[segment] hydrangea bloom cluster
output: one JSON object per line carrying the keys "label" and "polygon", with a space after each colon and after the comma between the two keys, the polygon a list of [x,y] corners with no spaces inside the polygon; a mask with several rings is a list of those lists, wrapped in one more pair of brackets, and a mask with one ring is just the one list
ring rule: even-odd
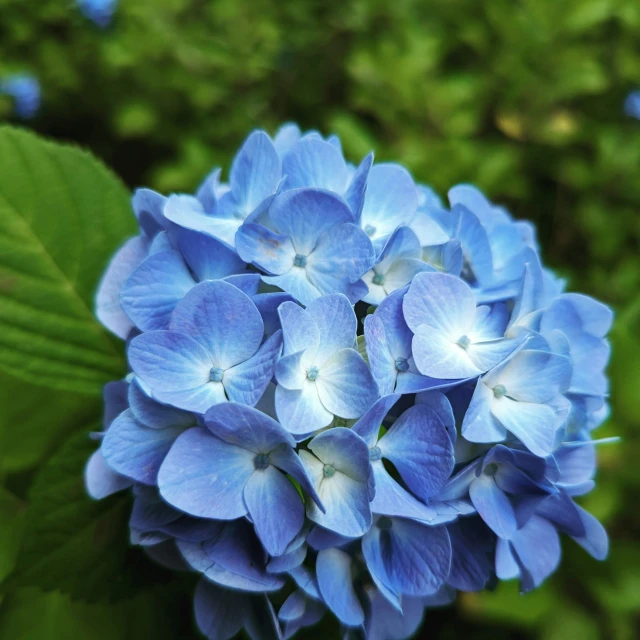
{"label": "hydrangea bloom cluster", "polygon": [[27,74],[15,74],[0,80],[0,94],[4,94],[13,98],[15,111],[16,115],[20,118],[26,120],[35,117],[41,105],[41,91],[39,81],[34,77]]}
{"label": "hydrangea bloom cluster", "polygon": [[260,130],[251,134],[237,154],[225,182],[217,168],[191,197],[137,190],[132,203],[141,231],[118,251],[104,276],[96,300],[100,322],[126,341],[130,375],[105,387],[105,430],[85,472],[88,490],[95,499],[132,487],[131,540],[167,566],[201,573],[195,599],[197,625],[209,639],[226,640],[244,628],[252,638],[289,637],[329,613],[341,622],[344,638],[399,639],[410,637],[420,624],[425,608],[451,602],[457,590],[478,591],[500,579],[519,579],[524,592],[536,587],[555,570],[560,560],[560,533],[571,537],[595,558],[604,559],[609,544],[603,527],[574,500],[594,488],[595,443],[591,433],[606,417],[609,308],[587,296],[562,291],[565,284],[542,266],[532,224],[516,220],[468,184],[451,188],[447,205],[398,164],[375,164],[371,153],[356,166],[344,160],[339,140],[285,125],[273,139]]}

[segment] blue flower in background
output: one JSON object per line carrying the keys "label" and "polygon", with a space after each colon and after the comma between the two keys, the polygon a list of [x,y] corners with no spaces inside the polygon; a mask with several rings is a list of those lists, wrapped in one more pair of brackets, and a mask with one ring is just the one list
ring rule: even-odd
{"label": "blue flower in background", "polygon": [[35,77],[25,74],[16,74],[0,80],[0,94],[4,94],[13,98],[16,117],[27,120],[36,116],[41,104],[41,91],[39,82]]}
{"label": "blue flower in background", "polygon": [[627,115],[636,119],[640,119],[640,90],[635,90],[628,94],[625,100],[624,105],[624,110]]}
{"label": "blue flower in background", "polygon": [[82,13],[90,20],[100,27],[105,28],[110,24],[118,4],[118,0],[77,0],[77,3]]}
{"label": "blue flower in background", "polygon": [[605,558],[609,544],[602,525],[573,501],[595,487],[597,441],[591,434],[608,417],[606,368],[612,311],[589,297],[564,291],[564,282],[542,266],[534,230],[468,184],[449,190],[449,206],[397,164],[375,164],[372,152],[354,165],[345,160],[339,139],[287,124],[272,138],[262,130],[250,134],[233,161],[227,184],[215,168],[193,195],[135,191],[132,204],[140,232],[118,250],[101,281],[96,300],[97,316],[110,331],[124,339],[132,374],[105,387],[104,432],[92,435],[100,444],[84,470],[87,490],[96,500],[129,488],[134,496],[129,539],[166,568],[200,573],[194,604],[197,626],[210,640],[228,640],[243,628],[251,638],[290,637],[329,614],[341,621],[347,638],[364,630],[370,640],[402,640],[415,632],[427,608],[452,602],[457,591],[478,591],[500,579],[519,578],[523,592],[539,585],[561,562],[559,534],[567,534],[597,559]]}

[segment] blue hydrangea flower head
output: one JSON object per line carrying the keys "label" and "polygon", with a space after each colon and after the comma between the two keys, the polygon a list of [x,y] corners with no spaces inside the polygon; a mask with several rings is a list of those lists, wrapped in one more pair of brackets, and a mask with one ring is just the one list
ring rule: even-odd
{"label": "blue hydrangea flower head", "polygon": [[416,631],[427,608],[452,603],[458,591],[478,591],[500,580],[519,579],[523,592],[539,586],[561,562],[560,535],[567,535],[598,560],[606,556],[609,542],[603,526],[574,501],[594,489],[597,466],[595,430],[607,417],[610,308],[588,297],[571,291],[542,264],[532,224],[517,220],[470,184],[452,187],[447,203],[398,164],[375,164],[373,153],[349,163],[338,138],[286,124],[272,137],[262,130],[251,133],[225,173],[215,168],[192,195],[136,190],[131,204],[140,231],[117,251],[103,276],[96,298],[96,314],[107,329],[124,340],[131,374],[106,386],[103,430],[93,435],[99,445],[85,467],[86,489],[96,500],[126,489],[134,494],[129,540],[167,568],[200,574],[193,607],[198,628],[209,640],[228,640],[243,630],[252,638],[302,636],[326,614],[337,618],[347,639],[363,632],[369,640],[405,639]]}
{"label": "blue hydrangea flower head", "polygon": [[4,94],[13,98],[15,111],[18,118],[27,120],[35,117],[41,106],[41,90],[39,82],[34,76],[26,74],[16,74],[0,80],[0,94]]}

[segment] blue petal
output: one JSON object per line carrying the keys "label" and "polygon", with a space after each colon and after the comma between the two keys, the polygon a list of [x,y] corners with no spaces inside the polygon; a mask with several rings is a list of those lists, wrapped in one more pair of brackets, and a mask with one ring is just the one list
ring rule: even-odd
{"label": "blue petal", "polygon": [[403,302],[404,317],[410,329],[415,332],[422,325],[427,325],[454,343],[469,331],[474,320],[476,305],[473,293],[467,284],[461,280],[448,274],[433,272],[425,272],[416,275],[405,296]]}
{"label": "blue petal", "polygon": [[311,317],[313,321],[318,328],[320,341],[313,362],[318,367],[322,367],[325,363],[342,349],[353,347],[356,339],[357,319],[354,311],[348,299],[343,294],[332,294],[321,297],[309,304],[306,310],[306,314]]}
{"label": "blue petal", "polygon": [[324,463],[314,456],[303,450],[300,454],[301,459],[312,479],[319,497],[327,512],[323,514],[317,505],[311,501],[307,501],[307,516],[314,522],[341,535],[349,537],[358,537],[364,534],[371,525],[371,514],[369,503],[367,481],[356,480],[337,469],[332,477],[324,477]]}
{"label": "blue petal", "polygon": [[396,366],[396,359],[391,352],[387,340],[386,332],[381,318],[375,314],[366,316],[364,323],[364,332],[366,349],[370,368],[382,396],[386,396],[394,392],[398,375],[398,370]]}
{"label": "blue petal", "polygon": [[89,459],[85,468],[84,476],[87,493],[94,499],[99,500],[131,486],[134,482],[129,478],[121,475],[116,472],[107,464],[101,451],[97,449]]}
{"label": "blue petal", "polygon": [[135,190],[132,200],[132,206],[134,213],[143,232],[148,238],[152,238],[166,228],[166,222],[164,216],[164,208],[167,199],[160,194],[152,190],[143,188]]}
{"label": "blue petal", "polygon": [[133,339],[129,347],[128,358],[135,373],[154,391],[170,391],[196,388],[207,384],[212,363],[208,355],[201,345],[189,336],[172,331],[154,331],[140,335]]}
{"label": "blue petal", "polygon": [[493,266],[490,246],[486,231],[477,216],[461,205],[456,205],[452,210],[452,215],[457,221],[454,237],[460,242],[464,258],[471,271],[471,275],[483,286],[490,284],[493,277]]}
{"label": "blue petal", "polygon": [[238,230],[235,237],[235,244],[239,255],[246,262],[254,264],[268,273],[278,275],[284,274],[292,268],[296,252],[288,236],[280,235],[261,225],[245,223]]}
{"label": "blue petal", "polygon": [[391,163],[374,165],[370,171],[361,222],[363,228],[369,227],[374,229],[369,236],[374,240],[380,242],[390,235],[397,226],[410,223],[416,213],[418,202],[416,187],[409,173],[401,166]]}
{"label": "blue petal", "polygon": [[443,245],[450,240],[449,236],[428,211],[419,211],[409,225],[418,238],[421,246],[428,247]]}
{"label": "blue petal", "polygon": [[[417,328],[412,343],[412,351],[417,369],[425,376],[447,380],[454,380],[475,377],[490,368],[481,368],[472,361],[469,351],[462,348],[453,340],[439,330],[424,324]],[[498,362],[505,357],[501,350]],[[512,347],[507,353],[513,350]]]}
{"label": "blue petal", "polygon": [[173,232],[179,249],[186,262],[199,281],[220,279],[230,275],[244,271],[246,266],[241,258],[224,243],[208,235],[187,229],[176,227]]}
{"label": "blue petal", "polygon": [[308,550],[306,544],[289,551],[288,549],[283,555],[271,558],[267,566],[267,570],[271,573],[284,573],[302,565],[307,555]]}
{"label": "blue petal", "polygon": [[294,302],[285,302],[278,308],[278,312],[283,331],[284,343],[284,354],[287,355],[309,350],[313,355],[317,350],[320,339],[320,335],[318,327],[311,316],[306,313],[304,309]]}
{"label": "blue petal", "polygon": [[275,373],[278,384],[289,390],[300,390],[304,387],[307,375],[305,364],[305,351],[298,351],[300,352],[290,354],[280,358],[277,364]]}
{"label": "blue petal", "polygon": [[350,209],[340,197],[330,192],[319,189],[309,188],[304,188],[284,192],[273,202],[269,214],[278,232],[289,237],[297,253],[308,257],[315,249],[319,237],[332,227],[339,224],[352,221],[352,215]]}
{"label": "blue petal", "polygon": [[235,445],[231,445],[199,428],[188,430],[178,437],[165,459],[158,474],[158,486],[164,499],[179,509],[194,516],[224,520],[231,520],[245,515],[247,511],[242,497],[245,484],[255,471],[254,460],[255,454]]}
{"label": "blue petal", "polygon": [[500,398],[493,398],[491,405],[491,413],[506,429],[514,435],[534,454],[545,457],[551,453],[555,444],[556,422],[556,417],[553,409],[546,405],[515,401],[505,396]]}
{"label": "blue petal", "polygon": [[[485,588],[491,576],[492,570],[492,551],[495,544],[495,539],[488,529],[478,517],[472,518],[463,518],[447,526],[449,532],[452,548],[452,558],[451,569],[447,583],[459,590],[466,591],[479,591]],[[503,541],[498,540],[498,546]]]}
{"label": "blue petal", "polygon": [[411,348],[412,334],[405,320],[403,310],[403,302],[406,289],[394,292],[386,297],[376,310],[374,316],[379,318],[382,322],[385,329],[387,340],[391,354],[395,358],[401,357],[407,359],[411,358]]}
{"label": "blue petal", "polygon": [[311,138],[306,138],[297,143],[285,157],[283,161],[283,174],[287,176],[287,188],[291,189],[307,187],[316,187],[342,194],[347,187],[348,174],[346,165],[341,153],[336,147],[319,139]]}
{"label": "blue petal", "polygon": [[289,295],[282,292],[268,292],[266,293],[260,293],[252,297],[252,300],[260,312],[264,323],[265,336],[269,336],[276,332],[281,326],[278,311],[279,306],[285,302],[290,302],[294,299]]}
{"label": "blue petal", "polygon": [[555,527],[546,520],[534,515],[527,523],[512,536],[510,543],[521,572],[522,590],[526,592],[540,585],[547,577],[553,573],[559,564],[561,553],[559,538]]}
{"label": "blue petal", "polygon": [[103,416],[103,426],[104,430],[108,429],[110,425],[117,416],[129,407],[129,400],[128,395],[130,386],[126,380],[110,381],[103,388],[103,401],[104,405]]}
{"label": "blue petal", "polygon": [[369,451],[367,445],[361,437],[348,428],[342,427],[336,427],[322,433],[315,437],[309,442],[308,447],[324,464],[330,465],[336,470],[360,482],[366,482],[370,474]]}
{"label": "blue petal", "polygon": [[198,341],[208,351],[214,366],[225,370],[250,358],[258,350],[264,334],[264,325],[259,312],[249,297],[232,285],[222,281],[207,281],[195,286],[178,305],[174,311],[170,326],[172,330],[183,332]]}
{"label": "blue petal", "polygon": [[499,442],[506,439],[507,432],[504,426],[495,418],[491,412],[494,396],[493,391],[484,383],[483,379],[479,379],[476,384],[475,390],[468,408],[464,416],[461,431],[462,436],[471,442]]}
{"label": "blue petal", "polygon": [[[414,521],[401,518],[386,518],[385,522],[391,526],[382,530],[376,525],[364,536],[362,548],[369,570],[375,572],[381,563],[384,568],[382,582],[387,581],[393,591],[411,596],[422,596],[434,594],[446,580],[449,574],[451,562],[451,546],[446,527],[429,527]],[[379,551],[371,553],[377,545]]]}
{"label": "blue petal", "polygon": [[193,426],[195,422],[194,416],[188,412],[182,411],[173,407],[161,404],[152,399],[143,391],[138,379],[134,378],[129,386],[128,393],[128,401],[132,412],[136,420],[146,427],[158,429],[163,429],[178,426],[184,427]]}
{"label": "blue petal", "polygon": [[277,360],[281,352],[282,346],[282,333],[278,330],[261,346],[257,353],[245,361],[229,369],[224,373],[223,384],[229,400],[244,403],[252,406],[256,404],[265,391],[274,374]]}
{"label": "blue petal", "polygon": [[366,623],[366,633],[367,640],[386,640],[400,638],[410,638],[416,633],[422,621],[424,612],[424,598],[402,597],[396,606],[388,601],[388,597],[378,589],[368,593],[371,602],[370,611]]}
{"label": "blue petal", "polygon": [[373,266],[375,259],[375,252],[372,244],[365,233],[353,224],[339,224],[328,230],[320,236],[314,251],[309,257],[307,263],[307,272],[309,280],[323,294],[341,292],[348,295],[349,291],[348,285],[354,283]]}
{"label": "blue petal", "polygon": [[248,615],[248,596],[226,589],[219,587],[202,577],[196,588],[194,600],[195,616],[198,627],[208,640],[229,640],[241,630]]}
{"label": "blue petal", "polygon": [[278,287],[289,294],[303,305],[308,305],[322,294],[307,278],[307,274],[305,269],[295,266],[284,274],[275,276],[263,276],[262,278],[265,283]]}
{"label": "blue petal", "polygon": [[604,528],[596,518],[577,505],[576,506],[582,519],[585,532],[584,536],[573,536],[575,541],[597,560],[603,560],[607,557],[609,548],[609,543],[607,534]]}
{"label": "blue petal", "polygon": [[376,491],[375,496],[371,503],[371,509],[374,514],[389,516],[399,516],[427,523],[433,521],[438,513],[432,508],[422,503],[398,484],[386,471],[381,461],[377,461],[372,463]]}
{"label": "blue petal", "polygon": [[516,533],[517,525],[514,511],[508,498],[497,485],[493,477],[482,474],[470,484],[469,493],[473,504],[485,522],[499,537],[509,539]]}
{"label": "blue petal", "polygon": [[351,181],[344,195],[345,200],[351,209],[355,220],[359,223],[361,217],[367,185],[368,176],[372,166],[374,157],[373,153],[369,153],[362,161],[351,178]]}
{"label": "blue petal", "polygon": [[247,509],[256,529],[257,534],[267,552],[273,556],[282,555],[289,544],[301,530],[304,520],[304,507],[300,496],[291,482],[279,471],[272,465],[263,470],[257,470],[249,479],[244,489],[244,498]]}
{"label": "blue petal", "polygon": [[235,445],[256,453],[268,453],[281,444],[285,444],[291,447],[295,447],[295,441],[292,437],[280,424],[270,417],[254,408],[233,402],[228,402],[214,406],[205,414],[205,423],[207,427],[213,434],[227,443]]}
{"label": "blue petal", "polygon": [[358,626],[364,622],[364,613],[353,587],[353,581],[350,556],[339,549],[327,549],[319,552],[316,565],[319,589],[323,599],[327,605],[343,624],[350,626]]}
{"label": "blue petal", "polygon": [[455,444],[457,438],[456,421],[451,403],[447,397],[443,393],[436,391],[425,391],[416,395],[416,404],[424,404],[434,410],[434,411],[443,424],[453,444]]}
{"label": "blue petal", "polygon": [[369,410],[352,426],[352,430],[362,438],[370,448],[376,445],[378,441],[378,435],[383,421],[387,414],[400,398],[400,394],[393,394],[384,396],[377,400]]}
{"label": "blue petal", "polygon": [[454,467],[453,446],[446,429],[434,410],[425,405],[415,405],[404,412],[380,441],[379,446],[383,455],[392,462],[409,488],[421,499],[426,500],[437,493],[449,477]]}
{"label": "blue petal", "polygon": [[303,491],[309,495],[323,513],[325,509],[314,487],[305,467],[294,450],[287,445],[283,444],[270,452],[269,459],[271,464],[279,468],[289,475],[298,482]]}
{"label": "blue petal", "polygon": [[281,158],[300,140],[301,136],[300,128],[294,123],[284,123],[278,130],[273,140],[273,143],[276,150]]}
{"label": "blue petal", "polygon": [[495,568],[496,576],[501,580],[510,580],[520,577],[520,569],[514,555],[509,541],[498,538],[495,554]]}
{"label": "blue petal", "polygon": [[315,382],[306,379],[303,389],[291,391],[278,384],[275,394],[275,405],[278,418],[282,425],[293,434],[307,434],[327,426],[331,423],[333,416],[323,405],[320,400]]}
{"label": "blue petal", "polygon": [[567,392],[571,378],[572,368],[570,358],[544,351],[526,349],[514,355],[503,367],[491,372],[484,377],[485,383],[491,387],[501,384],[506,388],[509,397],[519,401],[542,404],[551,401],[557,394]]}
{"label": "blue petal", "polygon": [[212,170],[199,186],[196,192],[196,197],[201,203],[205,211],[209,214],[215,214],[218,206],[218,198],[222,195],[220,181],[221,169],[217,168]]}
{"label": "blue petal", "polygon": [[126,410],[113,423],[102,441],[101,449],[108,464],[118,472],[144,484],[155,485],[159,467],[175,439],[184,431],[185,427],[177,426],[161,429],[145,427],[136,421],[131,410]]}
{"label": "blue petal", "polygon": [[269,196],[276,192],[281,176],[281,167],[279,158],[271,140],[267,134],[262,131],[255,131],[247,139],[233,161],[230,173],[229,183],[235,200],[240,211],[246,215],[252,212]]}
{"label": "blue petal", "polygon": [[234,286],[250,297],[253,298],[258,292],[261,282],[261,276],[257,273],[242,273],[240,274],[233,274],[224,278],[224,281]]}
{"label": "blue petal", "polygon": [[153,395],[159,401],[189,411],[199,414],[203,414],[212,406],[227,400],[222,383],[209,381],[202,385],[194,388],[174,391],[154,391]]}
{"label": "blue petal", "polygon": [[127,338],[134,325],[122,309],[120,302],[120,293],[126,281],[134,270],[138,267],[147,256],[149,247],[147,238],[135,237],[127,241],[116,253],[109,264],[99,284],[96,299],[96,315],[99,321],[110,331],[123,340]]}
{"label": "blue petal", "polygon": [[170,250],[152,254],[139,266],[127,280],[122,290],[121,297],[122,308],[139,329],[146,331],[168,328],[171,315],[176,305],[196,284],[178,251]]}
{"label": "blue petal", "polygon": [[360,354],[353,349],[342,349],[327,362],[320,370],[316,383],[317,388],[320,399],[325,408],[335,415],[348,419],[359,418],[371,407],[378,397],[378,388],[368,367]]}

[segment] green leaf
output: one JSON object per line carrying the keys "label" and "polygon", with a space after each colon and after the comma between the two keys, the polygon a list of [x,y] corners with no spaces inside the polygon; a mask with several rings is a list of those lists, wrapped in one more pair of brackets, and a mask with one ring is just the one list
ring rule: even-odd
{"label": "green leaf", "polygon": [[0,582],[11,572],[14,567],[19,547],[26,509],[26,505],[10,492],[3,487],[0,487],[0,520],[3,524],[0,528]]}
{"label": "green leaf", "polygon": [[15,570],[5,587],[10,590],[18,586],[34,586],[44,590],[59,590],[69,594],[75,599],[89,601],[124,598],[152,586],[161,586],[171,581],[177,586],[182,581],[175,574],[156,565],[144,555],[142,551],[129,545],[127,525],[131,503],[128,492],[115,495],[101,501],[93,501],[86,494],[83,479],[83,470],[89,456],[95,449],[96,443],[88,439],[88,429],[71,437],[47,462],[35,478],[29,492],[29,508],[23,535],[23,543]]}
{"label": "green leaf", "polygon": [[115,248],[135,230],[126,189],[100,162],[84,151],[43,140],[28,132],[0,126],[0,370],[36,385],[84,394],[98,394],[103,383],[119,376],[123,370],[122,347],[94,320],[93,297],[97,282]]}

